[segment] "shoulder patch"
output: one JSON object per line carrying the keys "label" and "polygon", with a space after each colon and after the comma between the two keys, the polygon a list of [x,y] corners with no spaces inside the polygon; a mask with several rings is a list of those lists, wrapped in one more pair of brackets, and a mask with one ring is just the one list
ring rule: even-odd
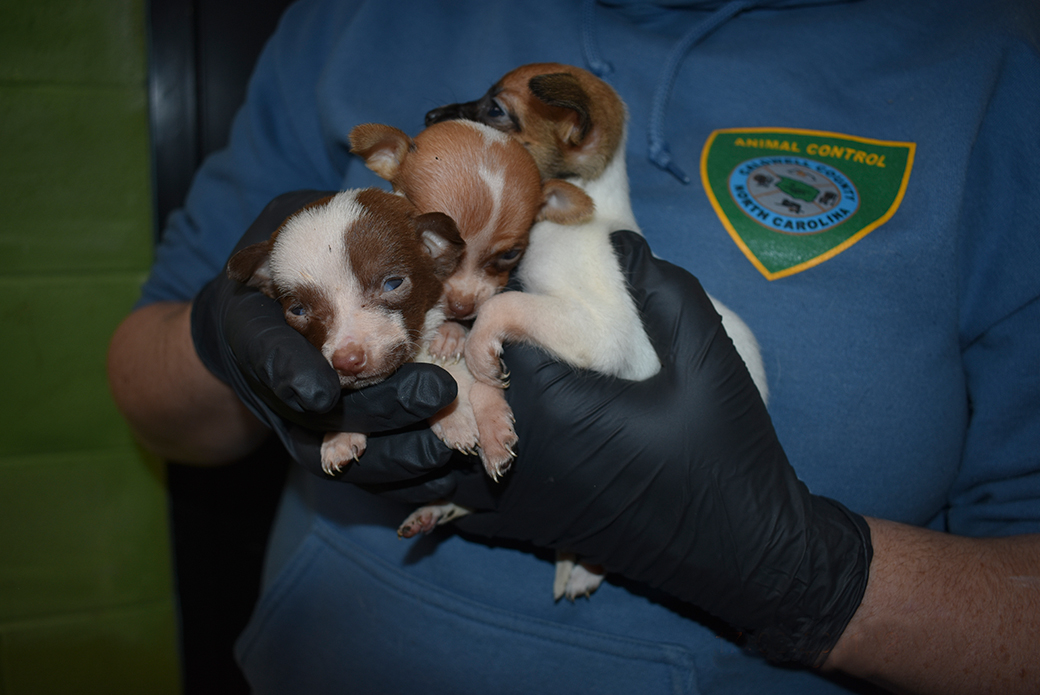
{"label": "shoulder patch", "polygon": [[769,280],[786,277],[815,266],[843,252],[892,217],[903,200],[915,154],[915,143],[883,141],[822,131],[780,128],[716,129],[705,143],[701,158],[701,175],[704,188],[724,227],[751,262]]}

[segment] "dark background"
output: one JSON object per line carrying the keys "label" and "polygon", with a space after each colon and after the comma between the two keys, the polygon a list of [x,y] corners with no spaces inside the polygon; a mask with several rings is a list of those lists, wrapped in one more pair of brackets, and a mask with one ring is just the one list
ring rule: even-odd
{"label": "dark background", "polygon": [[[188,695],[249,693],[249,689],[233,659],[233,642],[246,624],[258,594],[263,552],[289,460],[283,449],[267,447],[255,457],[225,467],[203,468],[168,462],[167,473],[176,598],[178,603],[183,691]],[[182,205],[193,175],[206,156],[226,144],[231,120],[244,99],[247,82],[260,51],[290,0],[149,0],[149,102],[153,172],[155,237],[158,242],[168,213]]]}

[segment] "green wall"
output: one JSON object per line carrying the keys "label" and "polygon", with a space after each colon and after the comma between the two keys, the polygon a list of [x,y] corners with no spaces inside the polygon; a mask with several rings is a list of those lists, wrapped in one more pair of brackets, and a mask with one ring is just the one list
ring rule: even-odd
{"label": "green wall", "polygon": [[0,694],[178,693],[176,645],[162,467],[138,450],[110,399],[103,368],[108,338],[134,301],[150,259],[150,185],[147,123],[144,0],[0,0],[0,367],[4,398],[0,403]]}

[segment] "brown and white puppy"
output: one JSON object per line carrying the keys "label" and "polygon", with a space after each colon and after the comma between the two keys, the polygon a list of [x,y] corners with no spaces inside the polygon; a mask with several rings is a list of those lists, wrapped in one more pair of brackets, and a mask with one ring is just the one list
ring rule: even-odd
{"label": "brown and white puppy", "polygon": [[548,219],[561,224],[574,224],[591,218],[593,207],[588,196],[574,185],[555,178],[542,179],[535,161],[522,145],[493,128],[472,121],[454,120],[432,125],[413,138],[391,125],[363,124],[350,131],[351,151],[363,158],[368,166],[423,212],[440,211],[453,218],[466,245],[460,264],[445,282],[446,314],[449,322],[441,326],[442,340],[431,343],[431,353],[440,358],[460,357],[464,336],[457,322],[472,320],[483,303],[503,288],[527,247],[529,230],[536,221]]}
{"label": "brown and white puppy", "polygon": [[[615,230],[640,231],[631,209],[625,155],[627,113],[624,103],[609,85],[585,70],[562,64],[542,63],[522,66],[508,73],[476,101],[442,107],[427,113],[427,124],[458,118],[471,119],[496,128],[524,145],[533,155],[543,177],[567,177],[590,194],[597,208],[592,221],[564,231],[546,221],[532,228],[527,252],[517,271],[525,291],[499,295],[489,300],[478,316],[466,344],[465,355],[473,376],[486,383],[500,382],[502,342],[519,341],[538,344],[566,363],[638,381],[652,376],[661,368],[629,293],[608,236]],[[576,564],[573,556],[562,552],[558,557],[554,596],[572,598],[593,592],[602,580],[600,569]],[[712,299],[764,398],[767,394],[763,364],[753,334],[735,314]]]}
{"label": "brown and white puppy", "polygon": [[[423,360],[426,344],[443,321],[443,281],[456,269],[465,246],[452,219],[441,213],[420,214],[406,199],[377,189],[346,190],[313,203],[291,215],[267,240],[242,249],[228,261],[228,276],[254,287],[281,303],[288,323],[318,348],[336,371],[344,388],[359,388],[383,381],[406,361]],[[322,469],[332,476],[362,455],[366,445],[365,433],[327,433],[321,449]]]}
{"label": "brown and white puppy", "polygon": [[458,117],[473,118],[499,129],[530,150],[543,176],[568,176],[587,191],[596,204],[595,216],[587,223],[563,232],[551,223],[540,223],[531,230],[528,252],[517,271],[525,291],[500,295],[487,303],[476,321],[465,352],[476,379],[491,383],[499,380],[501,344],[505,340],[536,343],[570,364],[637,381],[654,375],[660,366],[628,291],[609,240],[611,231],[636,227],[629,201],[624,155],[626,109],[620,98],[606,83],[586,71],[558,64],[525,65],[507,74],[478,101],[439,108],[427,116],[431,120]]}
{"label": "brown and white puppy", "polygon": [[[446,318],[429,347],[432,356],[442,359],[460,359],[466,334],[461,322],[474,319],[481,305],[503,288],[527,246],[529,229],[537,220],[552,220],[561,224],[577,223],[592,216],[592,202],[577,186],[557,179],[542,180],[534,160],[519,143],[490,127],[467,121],[452,121],[428,127],[413,139],[397,128],[379,123],[355,126],[350,135],[352,151],[362,157],[369,168],[385,179],[422,212],[443,212],[455,220],[466,247],[455,271],[445,280]],[[451,362],[459,376],[460,399],[469,399],[476,421],[476,448],[489,474],[497,480],[510,467],[516,442],[511,413],[500,388],[473,382],[464,366]],[[406,528],[401,535],[413,535]]]}

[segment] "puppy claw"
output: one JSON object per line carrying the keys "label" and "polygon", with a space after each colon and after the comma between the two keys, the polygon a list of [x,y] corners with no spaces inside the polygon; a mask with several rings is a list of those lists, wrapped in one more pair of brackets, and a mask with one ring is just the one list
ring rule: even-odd
{"label": "puppy claw", "polygon": [[331,477],[335,477],[341,474],[348,466],[359,464],[366,447],[367,439],[365,435],[358,433],[335,432],[326,434],[321,447],[320,456],[322,470]]}
{"label": "puppy claw", "polygon": [[494,483],[500,483],[505,475],[511,467],[511,458],[510,460],[500,461],[489,461],[485,460],[485,470]]}

